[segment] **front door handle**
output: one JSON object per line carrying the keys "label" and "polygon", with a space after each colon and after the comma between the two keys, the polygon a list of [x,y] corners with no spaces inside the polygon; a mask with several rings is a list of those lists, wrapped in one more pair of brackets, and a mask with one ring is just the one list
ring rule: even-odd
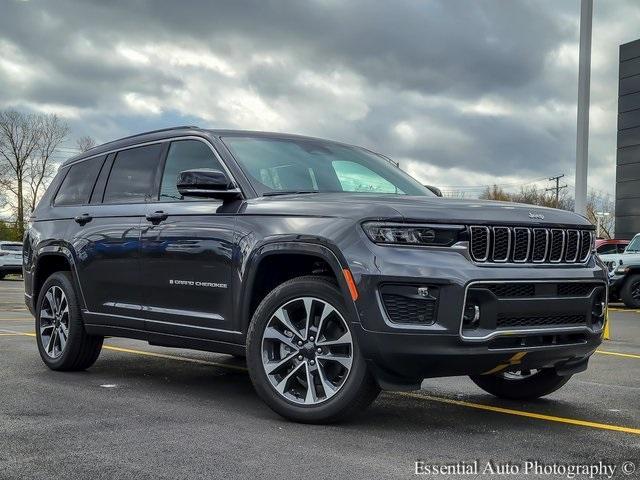
{"label": "front door handle", "polygon": [[89,214],[88,213],[84,213],[82,214],[74,217],[74,221],[80,225],[82,226],[91,221],[93,217]]}
{"label": "front door handle", "polygon": [[150,222],[155,225],[167,219],[168,218],[168,214],[163,211],[155,211],[157,212],[147,214],[146,219]]}

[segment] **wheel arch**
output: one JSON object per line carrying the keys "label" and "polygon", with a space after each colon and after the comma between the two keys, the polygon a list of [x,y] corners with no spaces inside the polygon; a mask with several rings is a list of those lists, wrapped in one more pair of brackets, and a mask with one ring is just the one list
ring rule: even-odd
{"label": "wheel arch", "polygon": [[[258,285],[266,268],[274,264],[281,265],[292,260],[292,257],[307,258],[309,263],[317,261],[326,266],[330,277],[335,280],[344,298],[347,308],[353,319],[360,320],[346,279],[344,270],[348,270],[347,263],[339,252],[335,252],[329,247],[322,244],[305,241],[278,241],[264,244],[254,250],[247,263],[247,267],[243,276],[241,293],[239,299],[240,325],[241,330],[245,335],[254,312],[260,302],[268,293],[261,295],[261,291]],[[295,277],[315,273],[306,269],[298,269],[285,276],[278,284]]]}
{"label": "wheel arch", "polygon": [[84,309],[85,303],[81,288],[79,284],[74,258],[70,249],[64,246],[48,246],[40,249],[35,257],[33,264],[33,289],[32,294],[34,307],[35,309],[42,286],[48,277],[54,273],[60,271],[66,271],[70,272],[73,279],[74,286]]}

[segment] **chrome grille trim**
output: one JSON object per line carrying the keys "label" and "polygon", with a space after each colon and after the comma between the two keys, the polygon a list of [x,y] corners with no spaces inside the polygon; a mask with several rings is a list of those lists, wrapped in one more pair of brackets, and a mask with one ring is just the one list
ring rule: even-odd
{"label": "chrome grille trim", "polygon": [[[580,231],[573,229],[565,231],[567,245],[564,254],[564,259],[566,263],[572,263],[576,262],[579,256],[580,246]],[[575,254],[571,257],[569,256],[570,248],[572,248],[575,246]],[[575,235],[575,245],[572,239],[572,235]]]}
{"label": "chrome grille trim", "polygon": [[[489,227],[483,226],[470,226],[471,235],[471,239],[469,251],[473,259],[478,262],[484,262],[489,259],[490,247],[491,243],[490,239],[491,235],[491,231]],[[475,256],[473,252],[475,247],[476,243],[474,243],[474,231],[481,230],[486,232],[486,239],[487,237],[486,246],[484,249],[485,253],[484,257],[480,258]],[[475,242],[480,241],[479,239]]]}
{"label": "chrome grille trim", "polygon": [[[546,260],[549,253],[549,230],[545,228],[533,228],[533,241],[534,239],[532,250],[531,258],[534,263],[542,263]],[[541,232],[539,231],[543,232],[545,237],[544,242],[544,253],[541,259],[536,259],[535,253],[537,245],[536,238],[536,232]]]}
{"label": "chrome grille trim", "polygon": [[[561,263],[564,257],[565,246],[566,240],[566,235],[564,230],[558,229],[551,229],[551,252],[549,256],[549,263]],[[554,260],[552,257],[553,253],[554,240],[556,235],[560,235],[561,239],[561,243],[560,254],[557,259]]]}
{"label": "chrome grille trim", "polygon": [[501,231],[506,231],[507,237],[507,250],[506,255],[502,258],[496,258],[496,241],[493,242],[493,261],[499,263],[503,263],[508,262],[511,250],[512,238],[511,229],[508,227],[493,227],[493,238],[496,239],[496,232]]}
{"label": "chrome grille trim", "polygon": [[[591,254],[594,248],[595,239],[595,235],[591,231],[587,231],[583,230],[580,236],[580,262],[583,263],[587,261]],[[588,243],[585,249],[584,238],[588,236]]]}
{"label": "chrome grille trim", "polygon": [[[594,233],[589,230],[577,228],[571,229],[517,226],[513,227],[503,226],[475,226],[469,226],[470,240],[468,249],[472,260],[478,263],[546,264],[582,264],[587,262],[593,253]],[[506,240],[506,257],[505,254],[505,238]]]}
{"label": "chrome grille trim", "polygon": [[[512,256],[514,263],[526,263],[529,258],[530,248],[531,250],[531,229],[523,227],[516,227],[513,229],[514,233],[514,246]],[[516,252],[519,246],[518,241],[518,232],[524,231],[527,235],[525,255],[522,259],[516,258]]]}

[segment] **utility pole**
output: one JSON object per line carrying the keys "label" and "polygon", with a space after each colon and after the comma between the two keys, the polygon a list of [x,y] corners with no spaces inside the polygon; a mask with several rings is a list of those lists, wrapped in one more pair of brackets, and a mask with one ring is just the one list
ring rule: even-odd
{"label": "utility pole", "polygon": [[590,92],[591,39],[592,26],[593,0],[581,0],[580,19],[579,68],[578,81],[577,129],[575,187],[575,212],[586,216],[588,157],[589,114]]}
{"label": "utility pole", "polygon": [[561,186],[559,184],[560,179],[564,177],[566,175],[562,174],[557,176],[551,177],[550,176],[549,181],[555,181],[557,186],[545,189],[545,191],[554,191],[555,189],[555,207],[558,208],[559,206],[559,193],[560,189],[566,188],[568,186],[566,184]]}

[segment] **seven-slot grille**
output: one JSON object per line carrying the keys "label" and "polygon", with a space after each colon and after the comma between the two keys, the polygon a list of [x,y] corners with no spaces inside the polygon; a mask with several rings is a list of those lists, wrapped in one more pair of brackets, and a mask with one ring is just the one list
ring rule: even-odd
{"label": "seven-slot grille", "polygon": [[587,230],[571,229],[492,226],[470,226],[470,254],[475,262],[514,263],[583,263],[587,261],[593,249],[594,237],[593,232]]}

